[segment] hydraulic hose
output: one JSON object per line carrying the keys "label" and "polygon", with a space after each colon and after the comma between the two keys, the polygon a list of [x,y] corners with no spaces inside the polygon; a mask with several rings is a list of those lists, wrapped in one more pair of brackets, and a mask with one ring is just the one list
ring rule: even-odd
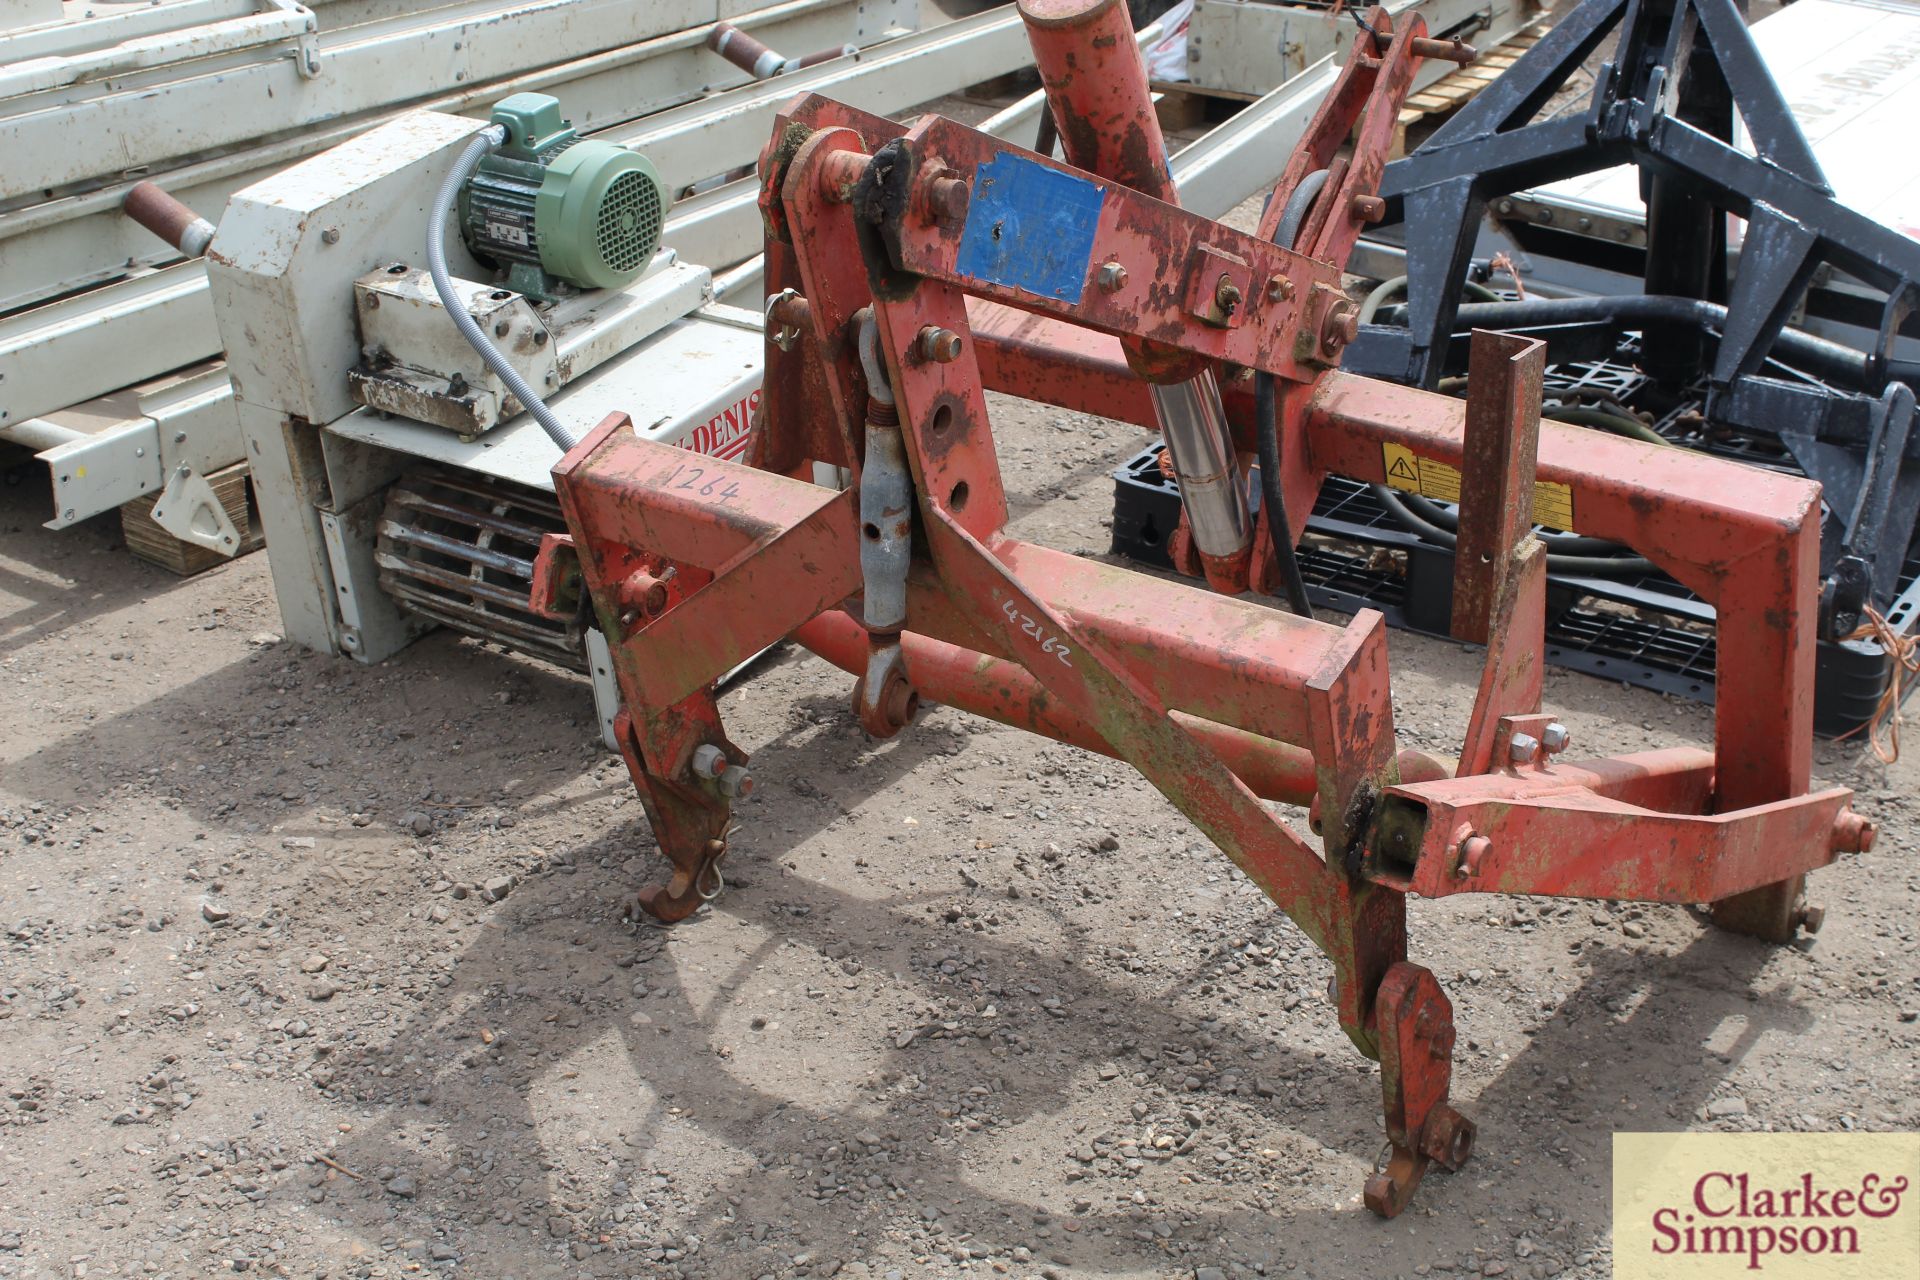
{"label": "hydraulic hose", "polygon": [[481,160],[505,140],[506,132],[503,126],[493,125],[482,130],[467,145],[436,192],[429,215],[426,242],[428,269],[438,298],[461,334],[564,454],[577,444],[579,437],[562,424],[539,395],[490,340],[456,294],[445,260],[445,227],[453,212],[456,197]]}
{"label": "hydraulic hose", "polygon": [[1289,249],[1293,249],[1300,228],[1315,199],[1324,187],[1329,177],[1329,170],[1323,169],[1308,174],[1290,195],[1275,229],[1273,243]]}
{"label": "hydraulic hose", "polygon": [[[1724,327],[1729,313],[1724,305],[1691,298],[1660,295],[1620,295],[1471,303],[1458,308],[1456,326],[1504,330],[1554,324],[1603,322],[1628,327],[1659,321],[1696,324],[1710,331]],[[1796,329],[1782,328],[1773,342],[1772,353],[1784,362],[1820,377],[1869,391],[1869,358],[1861,352]],[[1888,377],[1920,386],[1920,362],[1896,359],[1887,361]],[[1379,322],[1398,326],[1405,319],[1401,308],[1383,309]]]}
{"label": "hydraulic hose", "polygon": [[1542,415],[1551,420],[1596,428],[1617,435],[1664,447],[1672,444],[1655,430],[1634,418],[1602,409],[1579,406],[1565,406],[1551,408]]}
{"label": "hydraulic hose", "polygon": [[[1550,554],[1546,557],[1548,572],[1588,576],[1629,576],[1657,571],[1657,566],[1643,557],[1631,555],[1614,557]],[[1430,541],[1451,550],[1457,546],[1458,535],[1417,515],[1402,499],[1402,495],[1387,486],[1371,486],[1374,495],[1397,522]]]}
{"label": "hydraulic hose", "polygon": [[[1547,566],[1551,572],[1608,576],[1653,572],[1656,567],[1641,556],[1608,554],[1622,549],[1607,540],[1571,534],[1538,534],[1548,549]],[[1399,524],[1417,534],[1452,549],[1457,543],[1457,515],[1419,495],[1397,492],[1384,484],[1369,485],[1371,494]],[[1670,443],[1643,424],[1622,415],[1578,407],[1557,408],[1543,416],[1661,445]],[[1405,290],[1409,279],[1404,274],[1381,282],[1364,300],[1358,313],[1361,324],[1371,323],[1388,300]],[[1474,281],[1464,281],[1463,292],[1487,305],[1508,305],[1492,291]],[[1473,306],[1461,307],[1464,316]]]}
{"label": "hydraulic hose", "polygon": [[[1277,395],[1273,375],[1264,371],[1257,371],[1254,384],[1257,453],[1262,501],[1268,511],[1268,528],[1273,549],[1282,574],[1284,592],[1291,611],[1300,616],[1312,617],[1311,604],[1292,540],[1280,472]],[[1307,175],[1291,193],[1276,226],[1273,243],[1292,249],[1304,219],[1329,178],[1324,168]]]}
{"label": "hydraulic hose", "polygon": [[[1405,291],[1409,282],[1408,276],[1403,274],[1384,280],[1372,290],[1362,302],[1358,314],[1360,324],[1373,323],[1376,315],[1389,299]],[[1496,292],[1472,280],[1462,281],[1462,292],[1483,302],[1495,302],[1502,301]]]}

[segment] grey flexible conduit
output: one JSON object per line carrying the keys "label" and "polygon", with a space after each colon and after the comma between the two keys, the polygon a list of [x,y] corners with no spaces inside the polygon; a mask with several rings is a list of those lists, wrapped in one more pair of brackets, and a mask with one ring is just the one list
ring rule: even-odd
{"label": "grey flexible conduit", "polygon": [[426,243],[428,268],[437,296],[458,330],[564,454],[578,444],[578,437],[560,422],[540,396],[489,339],[456,294],[445,260],[445,229],[460,190],[483,157],[503,143],[507,134],[503,126],[488,126],[469,142],[436,192],[429,216]]}

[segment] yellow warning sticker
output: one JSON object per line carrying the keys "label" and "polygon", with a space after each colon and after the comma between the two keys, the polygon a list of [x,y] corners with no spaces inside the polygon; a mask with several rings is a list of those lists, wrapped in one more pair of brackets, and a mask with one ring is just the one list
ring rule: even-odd
{"label": "yellow warning sticker", "polygon": [[[1387,483],[1393,487],[1437,501],[1458,503],[1461,495],[1461,472],[1450,465],[1420,456],[1400,444],[1382,443],[1382,451]],[[1572,491],[1566,484],[1535,480],[1532,518],[1536,523],[1560,530],[1572,530],[1574,517]]]}

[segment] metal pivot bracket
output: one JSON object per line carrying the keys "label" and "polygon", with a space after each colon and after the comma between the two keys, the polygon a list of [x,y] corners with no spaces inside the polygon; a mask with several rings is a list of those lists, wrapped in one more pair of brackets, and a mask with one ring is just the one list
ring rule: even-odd
{"label": "metal pivot bracket", "polygon": [[240,546],[240,534],[207,480],[188,465],[180,464],[170,474],[150,513],[155,523],[172,536],[228,557],[237,554]]}
{"label": "metal pivot bracket", "polygon": [[294,48],[291,55],[300,78],[304,80],[316,79],[321,73],[318,45],[318,21],[312,10],[299,0],[264,0],[267,9],[304,18],[304,26],[294,37]]}
{"label": "metal pivot bracket", "polygon": [[1456,1172],[1471,1156],[1477,1131],[1475,1124],[1449,1104],[1451,1060],[1456,1034],[1450,1002],[1428,969],[1403,961],[1390,967],[1376,997],[1384,1112],[1391,1154],[1386,1166],[1367,1180],[1363,1196],[1368,1207],[1382,1217],[1393,1218],[1404,1210],[1432,1162]]}

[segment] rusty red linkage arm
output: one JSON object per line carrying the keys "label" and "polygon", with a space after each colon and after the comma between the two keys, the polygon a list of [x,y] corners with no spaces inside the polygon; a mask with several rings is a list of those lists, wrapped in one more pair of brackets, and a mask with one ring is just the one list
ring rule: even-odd
{"label": "rusty red linkage arm", "polygon": [[[1494,891],[1713,904],[1723,925],[1779,941],[1793,936],[1805,873],[1872,839],[1843,790],[1809,794],[1818,487],[1729,463],[1540,421],[1540,344],[1478,334],[1467,403],[1337,372],[1347,313],[1339,268],[1358,233],[1418,57],[1450,48],[1376,8],[1274,196],[1268,220],[1312,173],[1327,174],[1292,251],[1177,208],[1139,59],[1119,0],[1022,0],[1068,163],[1051,161],[936,116],[909,129],[813,95],[787,106],[761,163],[771,309],[764,408],[745,466],[643,441],[616,414],[570,452],[553,473],[570,532],[543,547],[534,598],[557,611],[576,566],[611,644],[624,704],[615,732],[673,874],[639,899],[659,919],[681,919],[714,893],[747,758],[725,735],[712,688],[718,675],[787,636],[855,673],[859,718],[880,736],[904,730],[925,698],[1127,760],[1249,875],[1332,960],[1340,1024],[1361,1051],[1380,1060],[1392,1161],[1365,1188],[1377,1213],[1399,1213],[1431,1163],[1454,1169],[1471,1153],[1475,1127],[1449,1103],[1453,1014],[1433,975],[1408,961],[1404,895]],[[1384,623],[1370,610],[1339,626],[1012,539],[985,398],[989,388],[1152,425],[1150,386],[1209,372],[1222,380],[1232,450],[1251,440],[1240,372],[1257,368],[1278,379],[1290,540],[1328,473],[1381,482],[1395,456],[1459,468],[1464,494],[1454,630],[1489,647],[1459,762],[1395,748]],[[1562,729],[1540,711],[1544,556],[1531,533],[1535,480],[1563,487],[1573,526],[1647,554],[1718,608],[1717,745],[1572,762]],[[1310,804],[1318,849],[1265,805],[1268,798]],[[815,461],[853,474],[844,492],[807,482]],[[1255,545],[1240,581],[1269,581]]]}

